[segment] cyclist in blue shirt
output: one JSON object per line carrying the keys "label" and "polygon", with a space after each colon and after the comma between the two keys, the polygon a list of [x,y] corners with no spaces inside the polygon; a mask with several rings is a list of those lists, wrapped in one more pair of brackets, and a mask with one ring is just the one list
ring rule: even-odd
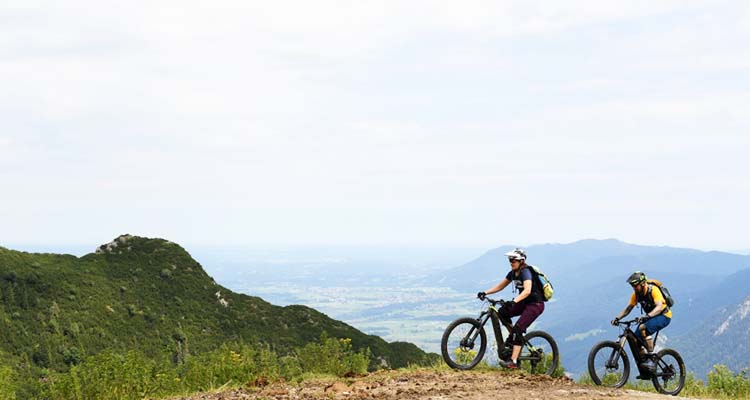
{"label": "cyclist in blue shirt", "polygon": [[518,294],[508,303],[498,311],[500,317],[507,321],[512,317],[521,315],[513,327],[509,340],[513,345],[511,360],[500,360],[499,362],[503,367],[513,369],[519,368],[517,361],[521,351],[523,335],[527,329],[544,311],[544,296],[542,286],[538,279],[535,279],[530,266],[526,264],[526,253],[521,249],[517,248],[505,254],[508,258],[511,269],[502,281],[493,287],[476,295],[482,300],[487,295],[501,291],[512,282]]}

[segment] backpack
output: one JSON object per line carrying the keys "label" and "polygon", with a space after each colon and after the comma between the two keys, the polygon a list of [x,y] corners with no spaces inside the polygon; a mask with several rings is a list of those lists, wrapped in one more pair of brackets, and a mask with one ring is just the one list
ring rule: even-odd
{"label": "backpack", "polygon": [[554,291],[553,287],[551,283],[547,277],[540,269],[535,266],[529,265],[536,276],[540,283],[542,288],[544,301],[548,301],[552,298]]}
{"label": "backpack", "polygon": [[649,284],[657,286],[661,291],[667,305],[667,306],[671,308],[674,304],[674,300],[669,291],[663,284],[661,281],[654,279],[648,279],[646,282]]}

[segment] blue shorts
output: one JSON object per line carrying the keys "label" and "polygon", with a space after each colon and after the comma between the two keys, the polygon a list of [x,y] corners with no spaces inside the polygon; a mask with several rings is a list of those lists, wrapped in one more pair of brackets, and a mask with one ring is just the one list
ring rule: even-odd
{"label": "blue shorts", "polygon": [[[663,315],[659,315],[648,320],[644,324],[646,329],[647,335],[651,335],[659,331],[669,325],[672,319]],[[642,339],[640,330],[636,326],[635,332],[636,336],[641,337]]]}

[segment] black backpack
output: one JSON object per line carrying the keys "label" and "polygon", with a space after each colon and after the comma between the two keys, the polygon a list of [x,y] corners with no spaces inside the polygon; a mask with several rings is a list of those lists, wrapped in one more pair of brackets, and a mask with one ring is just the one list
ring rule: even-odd
{"label": "black backpack", "polygon": [[[669,291],[663,284],[661,281],[654,279],[648,279],[646,282],[650,285],[656,286],[660,289],[663,296],[667,305],[670,309],[674,304],[674,300]],[[650,295],[651,288],[649,292]]]}

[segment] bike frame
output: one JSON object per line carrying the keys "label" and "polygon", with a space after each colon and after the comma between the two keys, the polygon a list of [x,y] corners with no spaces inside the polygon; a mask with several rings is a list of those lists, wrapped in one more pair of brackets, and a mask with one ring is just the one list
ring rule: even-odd
{"label": "bike frame", "polygon": [[[637,318],[629,321],[621,321],[615,324],[622,329],[616,342],[608,341],[603,341],[595,345],[589,354],[588,361],[588,370],[594,382],[599,385],[603,384],[613,387],[622,387],[630,377],[630,363],[625,349],[626,345],[630,348],[639,374],[635,379],[650,380],[659,393],[675,395],[683,389],[685,382],[685,367],[684,362],[678,352],[672,349],[661,349],[652,356],[646,356],[641,353],[641,345],[645,347],[647,340],[639,337],[631,327],[641,323],[641,319]],[[651,358],[655,365],[642,366],[643,362]],[[615,380],[604,382],[608,374],[614,374]],[[658,341],[659,332],[655,332],[654,339],[654,345]],[[599,354],[603,355],[605,360],[597,359]],[[599,368],[603,366],[605,370],[600,372]],[[600,353],[606,350],[610,353]],[[600,362],[604,360],[604,366]]]}
{"label": "bike frame", "polygon": [[[619,361],[620,355],[620,351],[625,348],[625,342],[627,342],[641,376],[650,378],[653,374],[649,371],[642,369],[640,365],[644,360],[640,353],[640,346],[646,347],[645,341],[637,336],[629,326],[637,320],[635,320],[621,322],[623,331],[618,337],[617,341],[618,345],[618,351],[613,352],[612,356],[607,362],[606,366],[615,366]],[[655,347],[659,332],[657,332],[654,337],[653,341]]]}
{"label": "bike frame", "polygon": [[[498,358],[502,358],[502,352],[505,345],[505,342],[500,324],[502,322],[504,327],[510,332],[512,331],[512,324],[500,321],[499,312],[495,305],[500,303],[502,307],[503,302],[487,299],[489,303],[488,309],[481,312],[477,320],[480,324],[480,329],[485,326],[488,320],[491,322],[497,345]],[[524,336],[522,346],[527,346],[532,353],[536,353],[537,349],[528,342]],[[479,328],[474,332],[470,332],[467,338],[470,337],[472,343],[474,342],[479,334]],[[529,357],[519,356],[518,362],[526,360],[537,361],[539,357]]]}

